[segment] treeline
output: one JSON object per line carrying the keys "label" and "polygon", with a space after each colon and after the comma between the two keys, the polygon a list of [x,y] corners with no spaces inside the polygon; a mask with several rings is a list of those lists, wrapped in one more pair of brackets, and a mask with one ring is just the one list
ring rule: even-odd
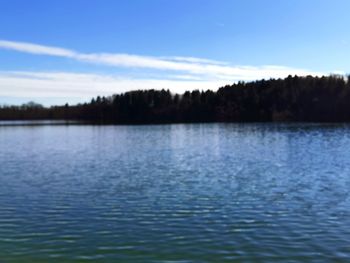
{"label": "treeline", "polygon": [[109,97],[98,97],[91,100],[91,102],[72,106],[66,105],[46,108],[34,103],[27,104],[20,106],[0,106],[0,120],[38,120],[42,119],[63,120],[81,120],[98,123],[134,124],[151,123],[226,122],[261,122],[284,121],[319,122],[350,122],[350,77],[332,75],[325,77],[306,77],[290,76],[284,79],[261,80],[247,83],[241,82],[223,87],[216,91],[188,91],[183,94],[173,94],[168,90],[145,90],[133,91]]}

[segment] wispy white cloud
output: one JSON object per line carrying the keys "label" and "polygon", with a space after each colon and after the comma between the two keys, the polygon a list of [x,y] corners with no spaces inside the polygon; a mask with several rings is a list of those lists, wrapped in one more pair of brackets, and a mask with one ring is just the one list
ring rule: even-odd
{"label": "wispy white cloud", "polygon": [[308,70],[279,66],[232,66],[227,63],[218,61],[191,57],[161,57],[143,56],[128,54],[94,53],[83,53],[72,50],[59,47],[55,47],[22,42],[17,42],[4,40],[0,40],[0,48],[39,55],[45,55],[69,58],[79,61],[116,67],[139,68],[168,71],[173,71],[188,75],[200,75],[202,79],[219,79],[233,82],[239,80],[252,80],[266,78],[276,78],[285,77],[290,74],[293,75],[320,75],[322,73]]}
{"label": "wispy white cloud", "polygon": [[205,90],[209,89],[214,90],[224,85],[239,81],[249,81],[258,79],[283,78],[289,75],[322,75],[322,73],[302,69],[271,65],[263,66],[233,66],[225,62],[193,57],[162,57],[142,56],[129,54],[85,53],[59,47],[40,45],[29,43],[0,40],[0,49],[4,49],[33,54],[66,58],[78,61],[123,68],[152,69],[151,73],[146,77],[135,76],[109,75],[86,73],[6,71],[0,72],[0,97],[60,98],[67,99],[66,102],[86,101],[95,96],[100,95],[106,96],[131,90],[146,89],[167,89],[177,93],[182,93],[187,90]]}
{"label": "wispy white cloud", "polygon": [[166,57],[160,57],[160,59],[162,59],[172,61],[183,62],[196,63],[200,63],[222,65],[228,64],[229,63],[215,60],[201,58],[191,57],[173,56],[170,56]]}
{"label": "wispy white cloud", "polygon": [[42,55],[46,55],[64,57],[68,57],[73,58],[76,54],[75,52],[70,50],[57,47],[53,47],[22,42],[16,42],[12,41],[0,40],[0,48],[18,51],[28,53]]}
{"label": "wispy white cloud", "polygon": [[219,80],[215,81],[202,81],[180,80],[158,79],[136,79],[94,74],[81,74],[62,72],[20,72],[13,71],[9,72],[0,72],[0,96],[15,97],[56,97],[79,98],[86,100],[98,95],[103,95],[108,96],[114,94],[132,90],[147,89],[168,89],[174,92],[182,93],[187,90],[192,90],[196,89],[203,90],[211,89],[214,90],[226,84],[226,81]]}

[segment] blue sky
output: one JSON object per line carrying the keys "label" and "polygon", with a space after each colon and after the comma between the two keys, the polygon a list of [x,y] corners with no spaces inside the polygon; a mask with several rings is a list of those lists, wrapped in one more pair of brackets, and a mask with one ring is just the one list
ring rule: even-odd
{"label": "blue sky", "polygon": [[33,100],[46,105],[83,102],[97,95],[109,95],[135,89],[168,88],[174,92],[182,92],[189,89],[212,89],[241,80],[247,81],[256,79],[285,76],[289,74],[318,75],[349,72],[350,33],[348,33],[350,0],[236,0],[175,0],[132,0],[128,1],[108,0],[0,0],[0,103],[15,104]]}

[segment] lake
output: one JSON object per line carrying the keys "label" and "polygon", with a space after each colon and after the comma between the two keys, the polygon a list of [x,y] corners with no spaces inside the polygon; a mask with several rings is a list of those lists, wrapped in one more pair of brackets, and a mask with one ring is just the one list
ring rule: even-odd
{"label": "lake", "polygon": [[316,262],[350,262],[350,126],[338,124],[219,124],[127,126],[53,125],[46,123],[33,125],[1,122],[0,128],[0,263],[89,262]]}

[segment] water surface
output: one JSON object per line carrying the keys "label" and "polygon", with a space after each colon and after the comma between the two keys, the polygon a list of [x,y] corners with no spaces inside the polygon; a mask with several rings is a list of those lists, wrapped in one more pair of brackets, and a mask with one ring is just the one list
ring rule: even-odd
{"label": "water surface", "polygon": [[69,125],[19,125],[13,126],[0,125],[0,263],[24,262],[282,262],[348,262],[350,258],[350,127],[345,125],[290,124],[207,124],[203,125],[109,126]]}

